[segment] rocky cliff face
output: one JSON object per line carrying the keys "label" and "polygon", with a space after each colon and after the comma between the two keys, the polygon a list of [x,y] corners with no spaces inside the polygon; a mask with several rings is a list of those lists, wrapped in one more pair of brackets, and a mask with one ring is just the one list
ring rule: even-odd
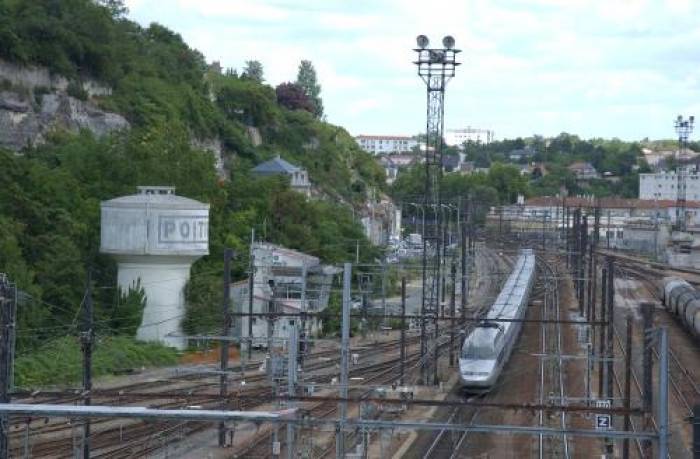
{"label": "rocky cliff face", "polygon": [[[68,83],[64,78],[49,75],[45,69],[31,67],[25,68],[0,61],[0,104],[0,147],[18,151],[26,147],[43,143],[47,133],[57,129],[73,131],[88,129],[98,137],[114,131],[129,128],[129,124],[125,118],[118,114],[103,111],[88,99],[84,101],[68,95]],[[109,90],[94,82],[84,82],[81,87],[88,97],[109,94]]]}

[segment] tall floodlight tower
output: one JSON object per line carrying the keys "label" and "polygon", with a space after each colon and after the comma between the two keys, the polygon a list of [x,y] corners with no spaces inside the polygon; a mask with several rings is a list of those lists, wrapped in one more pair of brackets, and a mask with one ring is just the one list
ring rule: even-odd
{"label": "tall floodlight tower", "polygon": [[442,176],[444,116],[444,100],[446,83],[453,77],[457,66],[456,56],[461,50],[454,49],[455,41],[453,37],[447,36],[442,39],[443,48],[430,48],[428,37],[420,34],[417,38],[417,46],[414,50],[418,57],[414,63],[418,68],[418,74],[427,86],[427,109],[425,155],[424,210],[431,211],[433,218],[432,224],[423,226],[423,281],[421,311],[421,357],[425,355],[427,348],[425,337],[425,323],[428,316],[439,314],[441,298],[441,252],[443,237],[441,212],[442,198],[440,186]]}
{"label": "tall floodlight tower", "polygon": [[137,339],[145,341],[155,341],[181,349],[186,348],[186,340],[182,337],[181,323],[185,314],[185,286],[190,276],[190,266],[199,258],[208,254],[208,243],[209,205],[187,198],[175,195],[175,187],[147,186],[138,188],[138,193],[101,202],[101,253],[112,255],[118,263],[118,284],[122,292],[138,286],[143,288],[146,299],[142,322],[137,331]]}
{"label": "tall floodlight tower", "polygon": [[687,184],[686,175],[686,167],[680,163],[681,157],[683,150],[687,148],[688,139],[693,130],[694,122],[694,117],[692,114],[688,119],[684,119],[682,115],[678,115],[674,123],[675,130],[678,136],[679,146],[677,170],[677,178],[678,182],[677,189],[676,222],[678,231],[682,232],[686,231],[686,188]]}

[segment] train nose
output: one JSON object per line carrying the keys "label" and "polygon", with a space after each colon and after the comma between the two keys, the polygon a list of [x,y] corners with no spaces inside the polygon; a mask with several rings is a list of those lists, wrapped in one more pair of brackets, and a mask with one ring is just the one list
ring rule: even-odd
{"label": "train nose", "polygon": [[465,384],[477,384],[487,382],[494,370],[495,364],[495,360],[464,360],[460,362],[460,377]]}

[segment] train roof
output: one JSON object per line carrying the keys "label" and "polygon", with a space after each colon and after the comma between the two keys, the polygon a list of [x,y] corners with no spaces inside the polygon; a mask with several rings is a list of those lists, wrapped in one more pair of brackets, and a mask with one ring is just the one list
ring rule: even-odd
{"label": "train roof", "polygon": [[535,269],[535,257],[531,250],[524,250],[518,259],[511,274],[505,283],[499,295],[486,316],[486,320],[491,321],[498,321],[498,319],[514,319],[518,313],[518,309],[527,293],[530,281]]}

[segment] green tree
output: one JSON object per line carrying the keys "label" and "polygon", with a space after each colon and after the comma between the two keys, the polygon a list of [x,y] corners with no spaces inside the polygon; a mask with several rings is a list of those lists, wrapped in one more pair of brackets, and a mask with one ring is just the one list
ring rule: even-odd
{"label": "green tree", "polygon": [[516,167],[499,163],[491,165],[488,175],[488,181],[489,185],[498,191],[499,199],[502,204],[506,204],[515,202],[519,194],[527,195],[529,190],[528,186],[527,179],[520,174],[520,170]]}
{"label": "green tree", "polygon": [[314,107],[314,115],[320,119],[323,115],[324,110],[322,100],[320,96],[321,90],[321,86],[318,84],[316,72],[310,60],[302,60],[299,66],[296,83],[298,85],[302,88],[311,101]]}
{"label": "green tree", "polygon": [[113,17],[117,18],[121,18],[125,17],[128,13],[128,9],[125,5],[123,0],[98,0],[98,3],[104,6],[111,12]]}
{"label": "green tree", "polygon": [[263,66],[259,61],[255,60],[246,61],[244,69],[241,75],[242,78],[246,79],[251,80],[258,83],[263,83],[264,79],[263,72]]}
{"label": "green tree", "polygon": [[110,330],[119,335],[131,336],[135,336],[138,328],[141,324],[143,316],[143,312],[146,302],[146,297],[145,292],[139,280],[135,285],[129,286],[126,292],[119,288],[118,293],[119,298],[109,317]]}

